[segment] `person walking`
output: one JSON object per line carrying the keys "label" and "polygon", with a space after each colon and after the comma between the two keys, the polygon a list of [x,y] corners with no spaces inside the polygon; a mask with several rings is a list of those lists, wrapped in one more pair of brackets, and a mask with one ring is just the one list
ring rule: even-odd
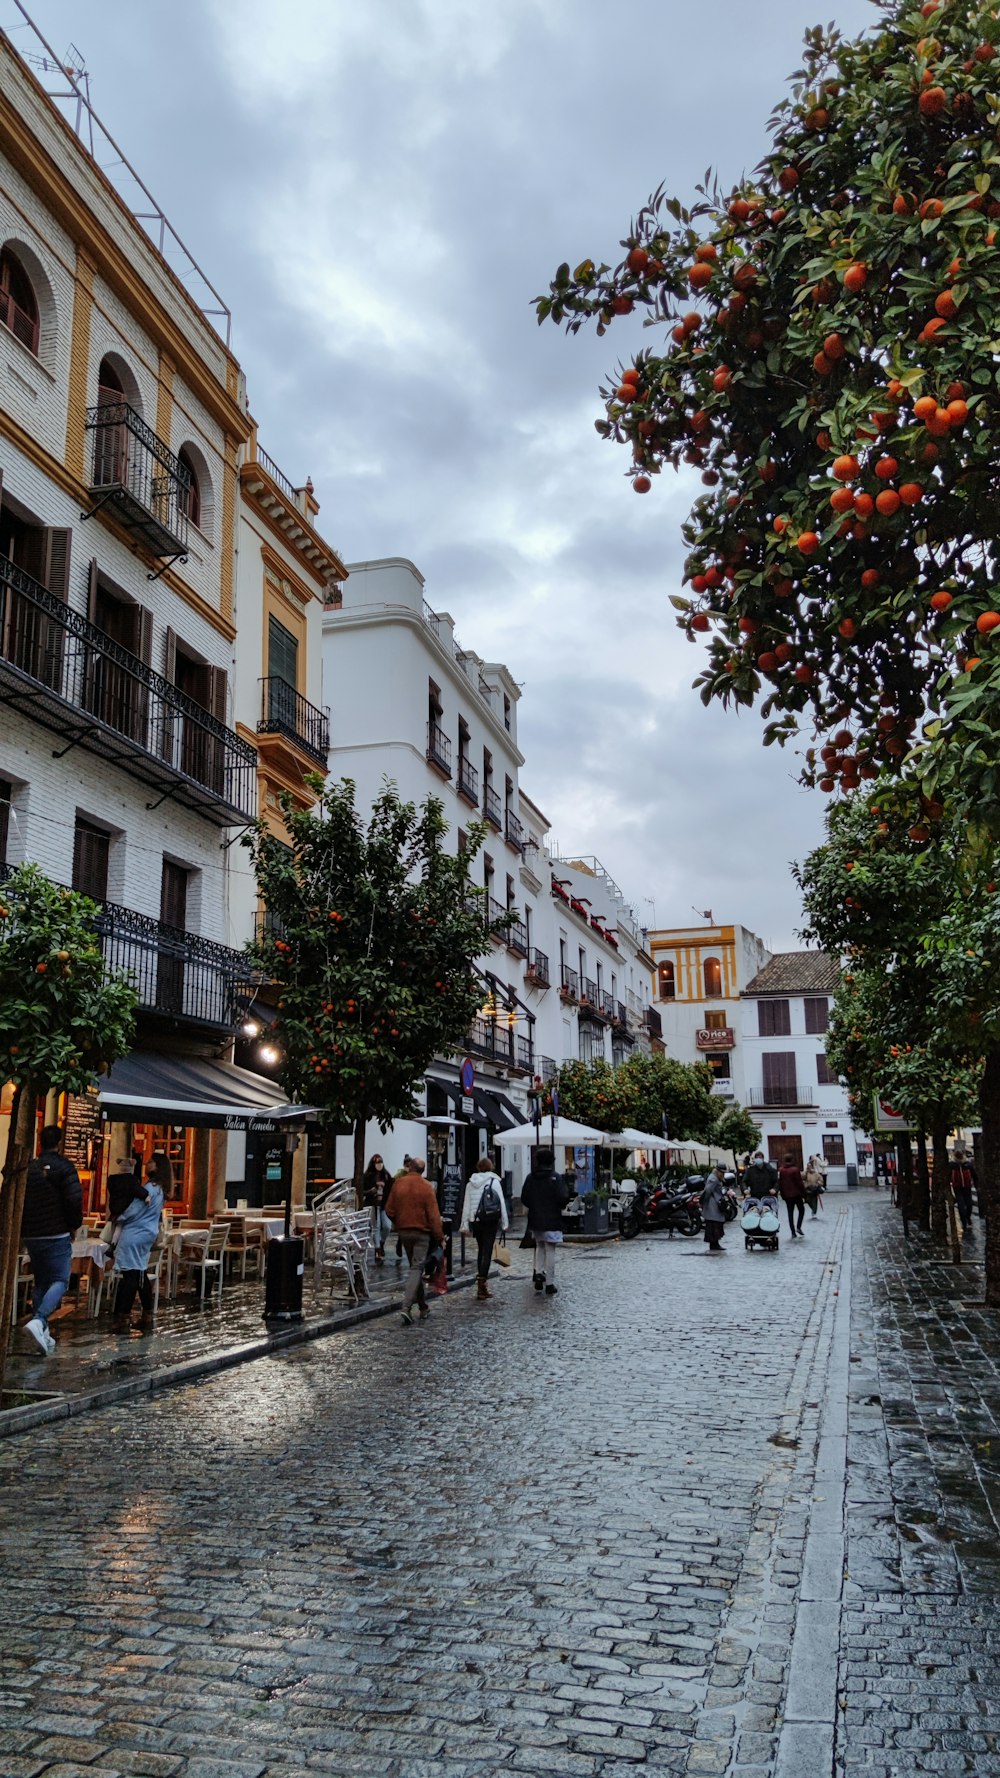
{"label": "person walking", "polygon": [[380,1265],[384,1264],[386,1240],[391,1230],[391,1225],[384,1208],[393,1180],[380,1155],[376,1154],[370,1160],[363,1176],[363,1206],[370,1209],[372,1217],[372,1237],[375,1248],[375,1264]]}
{"label": "person walking", "polygon": [[826,1188],[825,1171],[819,1156],[812,1154],[808,1159],[803,1177],[806,1200],[814,1218],[822,1204],[822,1196]]}
{"label": "person walking", "polygon": [[957,1146],[950,1168],[950,1183],[964,1234],[968,1233],[971,1226],[973,1213],[973,1189],[978,1187],[977,1174],[963,1147]]}
{"label": "person walking", "polygon": [[509,1220],[502,1186],[494,1158],[485,1153],[468,1180],[461,1219],[460,1233],[473,1233],[477,1242],[477,1300],[489,1300],[492,1295],[487,1284],[497,1233],[508,1228]]}
{"label": "person walking", "polygon": [[743,1181],[745,1195],[758,1199],[767,1195],[773,1195],[777,1189],[777,1171],[773,1164],[765,1160],[762,1150],[757,1150],[745,1171]]}
{"label": "person walking", "polygon": [[778,1187],[786,1206],[791,1237],[802,1236],[805,1204],[805,1186],[801,1170],[793,1155],[786,1155],[778,1174]]}
{"label": "person walking", "polygon": [[64,1134],[59,1125],[46,1125],[40,1134],[40,1153],[28,1165],[20,1237],[30,1259],[33,1277],[33,1314],[26,1324],[26,1330],[46,1357],[54,1351],[56,1343],[49,1330],[49,1320],[61,1302],[69,1283],[72,1255],[72,1237],[82,1222],[82,1187],[75,1165],[59,1152]]}
{"label": "person walking", "polygon": [[533,1287],[537,1291],[553,1297],[558,1289],[555,1283],[555,1251],[563,1241],[562,1212],[573,1194],[572,1188],[556,1174],[552,1149],[539,1148],[536,1152],[534,1163],[521,1189],[521,1199],[528,1216],[528,1232],[534,1243]]}
{"label": "person walking", "polygon": [[710,1252],[722,1252],[721,1238],[724,1230],[725,1214],[726,1175],[724,1166],[720,1163],[713,1169],[701,1193],[701,1203],[705,1226],[705,1235]]}
{"label": "person walking", "polygon": [[140,1327],[146,1331],[153,1326],[154,1288],[147,1274],[151,1252],[160,1230],[164,1198],[163,1187],[157,1183],[158,1167],[155,1157],[147,1164],[145,1180],[117,1217],[113,1237],[115,1267],[121,1273],[112,1326],[114,1333],[129,1332],[133,1305],[138,1294],[141,1305]]}
{"label": "person walking", "polygon": [[406,1170],[394,1180],[385,1204],[385,1211],[392,1223],[405,1251],[410,1267],[405,1286],[401,1319],[406,1326],[412,1325],[414,1305],[418,1308],[421,1322],[429,1316],[424,1279],[424,1268],[432,1241],[444,1245],[444,1230],[434,1188],[423,1175],[424,1162],[422,1158],[408,1157]]}

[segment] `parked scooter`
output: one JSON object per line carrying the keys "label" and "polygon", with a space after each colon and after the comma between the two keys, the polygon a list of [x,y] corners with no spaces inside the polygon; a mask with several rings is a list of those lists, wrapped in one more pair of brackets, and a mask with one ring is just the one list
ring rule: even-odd
{"label": "parked scooter", "polygon": [[700,1205],[700,1192],[693,1195],[690,1182],[680,1189],[673,1186],[640,1184],[632,1195],[624,1201],[621,1217],[620,1231],[623,1239],[633,1239],[639,1234],[664,1230],[672,1236],[675,1232],[684,1236],[695,1236],[703,1226]]}

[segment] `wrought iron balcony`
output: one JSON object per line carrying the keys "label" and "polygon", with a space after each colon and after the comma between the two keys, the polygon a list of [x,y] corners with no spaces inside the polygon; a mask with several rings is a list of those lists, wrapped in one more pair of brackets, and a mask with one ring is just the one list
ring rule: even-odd
{"label": "wrought iron balcony", "polygon": [[527,957],[529,949],[527,926],[523,920],[517,918],[507,927],[506,942],[509,950],[520,957]]}
{"label": "wrought iron balcony", "polygon": [[251,966],[245,954],[196,934],[170,926],[127,908],[105,901],[95,922],[107,967],[127,973],[138,993],[140,1009],[163,1020],[232,1031],[241,1019],[253,993]]}
{"label": "wrought iron balcony", "polygon": [[474,1022],[464,1041],[465,1049],[485,1056],[509,1068],[516,1067],[515,1035],[514,1030],[501,1020],[478,1018]]}
{"label": "wrought iron balcony", "polygon": [[[176,1023],[231,1032],[244,1016],[255,990],[255,977],[247,954],[112,902],[101,901],[94,922],[107,968],[128,975],[137,994],[140,1012]],[[0,882],[10,877],[13,868],[0,863]]]}
{"label": "wrought iron balcony", "polygon": [[611,997],[604,993],[593,979],[585,978],[582,984],[581,1001],[581,1010],[589,1013],[592,1017],[605,1021],[610,1017],[607,1004]]}
{"label": "wrought iron balcony", "polygon": [[[501,903],[493,896],[489,895],[486,902],[486,918],[490,925],[499,920],[505,919],[511,911],[505,904]],[[506,942],[508,928],[505,927],[501,932],[492,934],[495,943],[502,944]]]}
{"label": "wrought iron balcony", "polygon": [[546,1055],[542,1055],[537,1058],[536,1072],[543,1081],[547,1082],[553,1079],[558,1075],[559,1067],[555,1059]]}
{"label": "wrought iron balcony", "polygon": [[173,454],[126,401],[101,404],[87,411],[86,429],[94,436],[88,488],[95,502],[90,515],[108,504],[120,522],[142,541],[151,554],[163,560],[184,556],[188,545],[191,478],[186,466]]}
{"label": "wrought iron balcony", "polygon": [[451,759],[452,751],[452,743],[439,724],[432,720],[428,722],[427,741],[427,759],[446,776],[450,777],[452,773]]}
{"label": "wrought iron balcony", "polygon": [[549,960],[547,954],[532,946],[528,955],[528,961],[526,967],[526,977],[534,986],[547,988],[550,984]]}
{"label": "wrought iron balcony", "polygon": [[600,1009],[604,1016],[610,1020],[614,1019],[616,1015],[616,1002],[613,996],[607,990],[599,990]]}
{"label": "wrought iron balcony", "polygon": [[330,745],[329,713],[313,705],[280,676],[262,678],[262,699],[261,716],[257,726],[258,734],[280,734],[317,761],[326,766]]}
{"label": "wrought iron balcony", "polygon": [[78,745],[154,788],[159,795],[200,813],[219,826],[241,825],[256,815],[257,759],[255,748],[6,558],[0,555],[0,700],[61,737],[56,758]]}
{"label": "wrought iron balcony", "polygon": [[646,1006],[644,1016],[644,1021],[647,1031],[655,1038],[662,1038],[662,1019],[658,1010],[651,1006]]}
{"label": "wrought iron balcony", "polygon": [[613,1012],[613,1020],[619,1027],[628,1028],[628,1009],[626,1003],[618,1000],[615,1004]]}
{"label": "wrought iron balcony", "polygon": [[520,1069],[530,1073],[534,1073],[534,1052],[532,1039],[528,1036],[517,1035],[516,1042],[516,1066]]}
{"label": "wrought iron balcony", "polygon": [[524,829],[518,817],[508,808],[505,812],[505,837],[508,844],[519,853],[523,853],[524,845]]}
{"label": "wrought iron balcony", "polygon": [[579,977],[576,971],[563,964],[560,968],[560,993],[563,998],[574,1001],[579,999]]}
{"label": "wrought iron balcony", "polygon": [[483,809],[485,820],[498,831],[502,831],[502,813],[499,795],[488,783],[484,788]]}
{"label": "wrought iron balcony", "polygon": [[466,755],[460,753],[458,765],[458,781],[457,786],[458,792],[472,807],[478,807],[479,797],[479,774]]}
{"label": "wrought iron balcony", "polygon": [[787,1084],[770,1084],[760,1088],[749,1088],[746,1097],[748,1106],[755,1108],[815,1108],[817,1102],[816,1091],[794,1082]]}

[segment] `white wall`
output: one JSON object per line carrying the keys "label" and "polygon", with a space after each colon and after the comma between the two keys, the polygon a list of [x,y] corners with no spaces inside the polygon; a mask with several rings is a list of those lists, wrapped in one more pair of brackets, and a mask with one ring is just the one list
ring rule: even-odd
{"label": "white wall", "polygon": [[846,1187],[846,1164],[857,1164],[857,1139],[850,1122],[847,1092],[839,1083],[819,1085],[817,1079],[817,1059],[825,1050],[825,1036],[805,1032],[805,997],[801,996],[778,996],[789,1001],[790,1035],[761,1037],[759,1030],[758,997],[748,997],[743,1003],[743,1042],[746,1083],[751,1095],[763,1093],[763,1058],[765,1053],[794,1053],[798,1098],[809,1098],[809,1106],[769,1108],[751,1104],[752,1117],[762,1126],[765,1151],[770,1137],[800,1136],[805,1160],[812,1153],[822,1155],[824,1134],[844,1138],[845,1168],[831,1168],[827,1180],[832,1189]]}

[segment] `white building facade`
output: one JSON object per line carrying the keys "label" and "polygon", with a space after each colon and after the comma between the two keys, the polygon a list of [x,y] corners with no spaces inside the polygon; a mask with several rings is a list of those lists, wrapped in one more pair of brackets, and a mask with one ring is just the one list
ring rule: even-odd
{"label": "white building facade", "polygon": [[762,1129],[765,1154],[777,1164],[790,1155],[800,1167],[814,1154],[826,1162],[828,1187],[838,1190],[857,1183],[858,1154],[856,1136],[851,1124],[846,1090],[827,1063],[825,1045],[832,1000],[841,975],[837,958],[814,950],[774,955],[748,983],[743,994],[742,1044],[746,1085],[746,1105]]}

